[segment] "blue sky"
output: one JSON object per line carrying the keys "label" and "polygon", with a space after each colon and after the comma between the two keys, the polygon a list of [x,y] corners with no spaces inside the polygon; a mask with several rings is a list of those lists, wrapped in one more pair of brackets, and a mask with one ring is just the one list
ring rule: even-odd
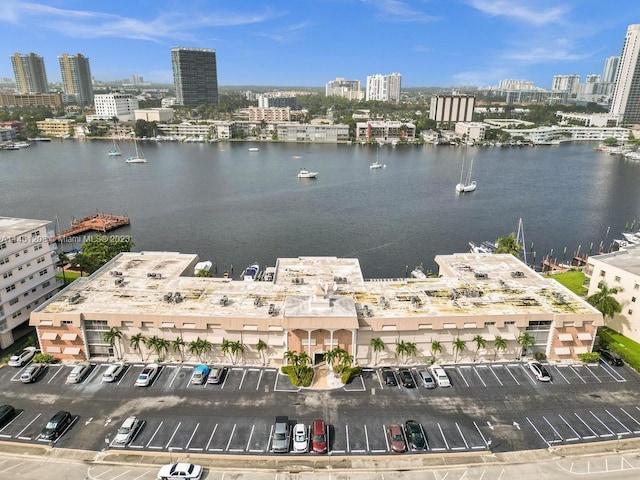
{"label": "blue sky", "polygon": [[13,78],[10,55],[33,52],[44,57],[49,81],[60,81],[58,55],[80,53],[89,57],[93,76],[100,80],[118,80],[140,74],[146,81],[172,83],[170,49],[174,46],[215,48],[217,55],[219,85],[321,86],[338,77],[366,81],[366,75],[402,73],[402,87],[474,85],[496,85],[501,78],[532,80],[536,86],[549,88],[554,74],[579,74],[583,83],[587,74],[602,74],[605,57],[620,55],[628,24],[640,22],[639,0],[427,0],[106,0],[48,0],[44,1],[2,0],[0,11],[0,77]]}

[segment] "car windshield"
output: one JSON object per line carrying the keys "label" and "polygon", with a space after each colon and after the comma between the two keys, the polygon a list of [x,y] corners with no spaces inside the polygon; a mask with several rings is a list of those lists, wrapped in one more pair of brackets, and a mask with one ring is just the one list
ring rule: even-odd
{"label": "car windshield", "polygon": [[118,428],[118,434],[128,434],[130,432],[130,428],[126,426],[125,426]]}
{"label": "car windshield", "polygon": [[318,442],[318,443],[326,441],[325,440],[325,436],[323,435],[314,435],[313,440],[315,441],[313,442]]}
{"label": "car windshield", "polygon": [[52,429],[56,429],[58,424],[58,422],[52,420],[47,423],[46,428],[47,429],[51,430]]}
{"label": "car windshield", "polygon": [[274,435],[274,439],[277,440],[284,440],[286,438],[284,433],[277,433]]}
{"label": "car windshield", "polygon": [[298,433],[296,436],[296,441],[301,442],[305,441],[305,434],[303,433]]}
{"label": "car windshield", "polygon": [[141,380],[146,380],[147,378],[147,374],[140,374],[138,378]]}
{"label": "car windshield", "polygon": [[392,439],[393,437],[393,441],[402,441],[403,439],[402,435],[398,432],[394,434],[393,433]]}

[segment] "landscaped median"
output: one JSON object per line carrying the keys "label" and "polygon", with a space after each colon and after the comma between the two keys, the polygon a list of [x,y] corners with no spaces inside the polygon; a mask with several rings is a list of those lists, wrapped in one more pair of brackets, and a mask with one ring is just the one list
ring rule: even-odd
{"label": "landscaped median", "polygon": [[631,367],[640,373],[640,344],[607,327],[600,327],[598,330],[598,335],[600,338],[600,342],[601,348],[605,348],[612,352],[617,354]]}

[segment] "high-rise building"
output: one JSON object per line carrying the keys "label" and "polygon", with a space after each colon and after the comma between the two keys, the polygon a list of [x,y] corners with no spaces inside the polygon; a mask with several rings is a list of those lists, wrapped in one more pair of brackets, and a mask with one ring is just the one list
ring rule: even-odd
{"label": "high-rise building", "polygon": [[137,98],[129,94],[115,93],[111,94],[101,94],[95,95],[95,116],[87,116],[87,121],[95,119],[111,119],[115,117],[121,122],[131,121],[135,120],[135,112],[139,107],[139,103]]}
{"label": "high-rise building", "polygon": [[349,100],[362,100],[364,97],[364,93],[362,89],[360,80],[347,80],[343,78],[336,78],[336,79],[327,83],[325,89],[326,96],[336,96],[345,98]]}
{"label": "high-rise building", "polygon": [[438,122],[471,122],[475,104],[475,97],[466,95],[435,95],[431,97],[431,102],[429,114],[429,118]]}
{"label": "high-rise building", "polygon": [[631,123],[640,123],[640,24],[633,24],[628,27],[620,61],[617,72],[614,91],[611,108],[611,113],[617,117],[619,121]]}
{"label": "high-rise building", "polygon": [[580,75],[573,74],[571,75],[556,75],[553,77],[552,86],[551,90],[557,92],[566,92],[570,94],[577,92],[580,79]]}
{"label": "high-rise building", "polygon": [[620,57],[618,56],[611,56],[606,59],[603,70],[602,79],[602,83],[614,83],[615,81],[616,75],[618,68]]}
{"label": "high-rise building", "polygon": [[64,54],[59,57],[64,93],[72,98],[77,105],[89,105],[93,104],[93,89],[89,63],[89,59],[80,54],[74,55]]}
{"label": "high-rise building", "polygon": [[366,97],[366,101],[373,100],[388,102],[400,102],[401,80],[401,74],[397,73],[393,73],[389,75],[376,74],[371,76],[367,76]]}
{"label": "high-rise building", "polygon": [[15,53],[11,58],[16,82],[16,87],[19,94],[45,93],[49,92],[45,67],[43,57],[39,56],[34,53],[23,55],[19,53]]}
{"label": "high-rise building", "polygon": [[214,49],[200,48],[193,48],[173,47],[171,52],[173,76],[176,93],[176,104],[185,106],[212,105],[218,105],[219,101],[216,59],[216,53]]}

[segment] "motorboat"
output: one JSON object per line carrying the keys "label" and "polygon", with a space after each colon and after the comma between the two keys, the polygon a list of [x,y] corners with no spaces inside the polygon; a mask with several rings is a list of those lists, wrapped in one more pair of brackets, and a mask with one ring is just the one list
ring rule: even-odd
{"label": "motorboat", "polygon": [[467,173],[466,179],[467,180],[463,181],[464,171],[464,158],[462,164],[460,182],[456,186],[456,192],[461,193],[466,193],[475,191],[477,184],[475,180],[471,180],[472,175],[473,159],[471,160],[470,167]]}
{"label": "motorboat", "polygon": [[20,148],[14,144],[8,144],[2,148],[4,149],[2,150],[20,150]]}
{"label": "motorboat", "polygon": [[305,178],[306,179],[316,178],[318,176],[318,172],[314,172],[301,168],[298,173],[297,178],[301,179]]}
{"label": "motorboat", "polygon": [[622,234],[629,244],[636,244],[640,243],[640,234],[636,233],[628,232],[623,232]]}
{"label": "motorboat", "polygon": [[470,241],[469,244],[471,253],[492,253],[494,252],[486,247],[485,247],[484,243],[480,245],[474,243],[474,242]]}
{"label": "motorboat", "polygon": [[258,263],[255,263],[245,268],[245,269],[243,273],[243,277],[244,281],[255,281],[260,271],[260,267]]}
{"label": "motorboat", "polygon": [[202,261],[204,262],[199,262],[195,264],[194,271],[194,275],[198,276],[207,275],[199,273],[202,271],[210,272],[210,271],[212,267],[212,262],[210,261]]}
{"label": "motorboat", "polygon": [[126,163],[132,164],[141,163],[147,163],[147,161],[144,157],[144,156],[139,153],[139,151],[136,139],[134,137],[134,141],[136,153],[135,156],[130,156],[126,159]]}
{"label": "motorboat", "polygon": [[19,149],[26,148],[30,146],[31,144],[28,142],[17,142],[13,144],[13,145]]}
{"label": "motorboat", "polygon": [[411,277],[418,279],[423,280],[427,279],[427,275],[424,272],[423,266],[419,265],[421,266],[416,266],[411,272]]}
{"label": "motorboat", "polygon": [[248,148],[248,151],[251,152],[258,152],[259,150],[259,148],[257,147],[252,147]]}

